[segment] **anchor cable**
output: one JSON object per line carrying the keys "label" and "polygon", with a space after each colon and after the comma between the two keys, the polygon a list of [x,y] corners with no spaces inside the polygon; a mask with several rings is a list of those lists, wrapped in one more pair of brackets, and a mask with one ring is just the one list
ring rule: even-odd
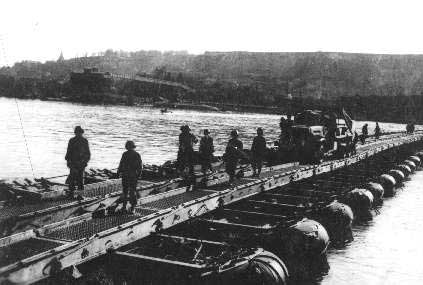
{"label": "anchor cable", "polygon": [[35,176],[32,162],[30,154],[26,137],[23,125],[20,111],[18,102],[17,101],[16,97],[14,97],[14,98],[16,105],[19,117],[21,128],[25,144],[26,148],[27,155],[31,169],[32,175],[34,179],[35,177]]}
{"label": "anchor cable", "polygon": [[[33,178],[35,178],[34,170],[30,155],[30,154],[26,137],[25,132],[23,126],[22,119],[19,107],[19,105],[16,98],[16,93],[14,93],[14,99],[17,109],[20,122],[21,128],[23,135],[26,148],[27,155],[29,162]],[[9,66],[9,60],[6,54],[6,50],[3,37],[2,35],[0,36],[1,50],[5,61],[5,65],[8,66]],[[16,82],[14,79],[13,86],[14,88],[15,86]]]}

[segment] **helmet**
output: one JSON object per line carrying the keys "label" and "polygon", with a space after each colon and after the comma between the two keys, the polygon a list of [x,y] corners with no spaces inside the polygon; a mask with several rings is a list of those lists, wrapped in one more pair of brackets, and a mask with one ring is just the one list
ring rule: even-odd
{"label": "helmet", "polygon": [[232,138],[233,137],[237,137],[238,135],[238,131],[236,130],[232,130],[231,133]]}
{"label": "helmet", "polygon": [[257,134],[261,134],[262,136],[263,132],[263,130],[260,126],[258,129],[257,127]]}
{"label": "helmet", "polygon": [[136,146],[134,142],[130,140],[128,140],[125,145],[125,148],[128,150],[137,148],[136,147]]}
{"label": "helmet", "polygon": [[81,126],[76,126],[74,130],[74,133],[77,134],[78,133],[83,134],[84,132],[84,131]]}
{"label": "helmet", "polygon": [[180,130],[183,132],[189,132],[190,130],[189,126],[188,125],[184,125],[180,127]]}

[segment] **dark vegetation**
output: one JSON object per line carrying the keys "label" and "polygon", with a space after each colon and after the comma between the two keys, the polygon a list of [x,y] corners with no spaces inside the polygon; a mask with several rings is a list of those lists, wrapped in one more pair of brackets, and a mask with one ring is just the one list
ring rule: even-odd
{"label": "dark vegetation", "polygon": [[[12,97],[49,98],[65,98],[69,100],[92,103],[146,103],[165,99],[171,102],[204,102],[229,109],[237,108],[254,110],[259,109],[277,112],[292,112],[301,107],[338,109],[345,106],[355,117],[389,121],[423,120],[423,112],[417,111],[422,107],[423,83],[423,55],[381,55],[330,53],[319,52],[313,53],[262,53],[240,52],[209,52],[199,55],[192,55],[185,52],[167,52],[149,51],[127,52],[109,50],[99,55],[65,60],[51,61],[44,63],[26,61],[17,63],[12,67],[4,67],[0,69],[0,95]],[[110,84],[97,84],[96,88],[72,84],[70,77],[71,71],[81,71],[86,67],[96,67],[101,71],[119,74],[137,74],[148,77],[177,82],[190,86],[196,92],[188,92],[171,87],[157,84],[136,82],[129,80],[115,80]]]}

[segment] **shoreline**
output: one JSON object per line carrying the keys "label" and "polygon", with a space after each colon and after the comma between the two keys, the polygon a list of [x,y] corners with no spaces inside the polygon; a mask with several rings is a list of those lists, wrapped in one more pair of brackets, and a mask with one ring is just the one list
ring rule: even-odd
{"label": "shoreline", "polygon": [[12,97],[0,95],[0,98],[4,98],[24,100],[37,100],[47,102],[61,102],[94,106],[117,106],[138,107],[160,109],[166,108],[170,111],[175,110],[181,110],[213,112],[222,112],[245,113],[258,114],[281,115],[286,115],[287,113],[282,112],[278,107],[256,106],[226,103],[200,102],[197,103],[183,102],[174,103],[166,102],[142,103],[126,104],[122,102],[117,103],[103,102],[98,103],[90,102],[85,102],[77,100],[73,100],[68,97],[49,97],[45,98],[39,97]]}
{"label": "shoreline", "polygon": [[[285,105],[275,107],[269,106],[256,106],[232,103],[206,102],[202,101],[196,102],[178,102],[174,103],[161,101],[148,103],[140,102],[135,102],[132,104],[126,104],[124,100],[117,102],[106,101],[100,102],[85,102],[81,100],[73,100],[69,97],[64,96],[62,97],[32,97],[28,96],[22,97],[15,97],[5,96],[0,94],[0,97],[13,99],[30,100],[36,100],[48,102],[62,102],[87,105],[92,106],[116,106],[139,107],[159,109],[167,108],[168,111],[177,110],[184,110],[204,112],[223,112],[255,114],[261,114],[285,116],[291,113],[296,113],[291,111],[292,109],[297,110],[301,109],[299,106],[294,107]],[[383,118],[375,118],[374,114],[370,114],[357,114],[353,116],[353,120],[360,121],[375,121],[386,123],[405,124],[409,121],[405,121],[400,118],[394,119],[386,114]],[[326,108],[323,101],[316,105],[314,99],[310,97],[310,100],[303,100],[302,109],[321,110],[327,108],[328,104],[326,102]],[[417,121],[415,125],[422,125],[422,122]],[[118,95],[121,99],[126,99],[126,97]],[[294,105],[298,105],[297,101]]]}

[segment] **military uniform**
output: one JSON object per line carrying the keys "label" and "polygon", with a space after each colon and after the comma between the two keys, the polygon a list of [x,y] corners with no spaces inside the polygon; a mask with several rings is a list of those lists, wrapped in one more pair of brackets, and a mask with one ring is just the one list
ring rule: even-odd
{"label": "military uniform", "polygon": [[362,144],[364,144],[366,139],[368,135],[368,125],[366,124],[362,127],[362,131],[361,140]]}
{"label": "military uniform", "polygon": [[141,175],[142,169],[142,162],[141,157],[137,151],[130,149],[123,153],[118,169],[118,174],[122,174],[123,199],[124,207],[125,209],[128,199],[128,191],[129,193],[129,201],[132,207],[136,207],[135,206],[137,202],[136,195],[136,189],[138,177]]}
{"label": "military uniform", "polygon": [[379,124],[376,124],[375,131],[375,138],[378,139],[379,139],[381,132],[381,130]]}
{"label": "military uniform", "polygon": [[227,173],[228,173],[230,177],[230,181],[233,181],[235,175],[235,171],[237,166],[238,160],[240,157],[240,151],[242,151],[243,147],[243,146],[242,142],[236,137],[232,137],[229,141],[226,148],[224,156],[225,162],[225,169]]}
{"label": "military uniform", "polygon": [[179,140],[178,163],[178,168],[182,171],[187,167],[189,167],[190,174],[192,171],[193,173],[194,155],[193,144],[197,142],[197,138],[193,135],[190,133],[181,133],[179,136]]}
{"label": "military uniform", "polygon": [[263,161],[265,157],[266,151],[266,142],[265,138],[261,135],[257,135],[253,140],[253,143],[251,148],[252,156],[252,164],[253,170],[255,175],[256,174],[256,170],[258,170],[257,174],[260,174],[261,172]]}
{"label": "military uniform", "polygon": [[75,136],[69,140],[66,154],[65,159],[70,170],[68,178],[69,189],[72,193],[75,189],[75,183],[79,190],[83,190],[84,186],[83,178],[84,170],[87,164],[90,159],[90,151],[87,139],[81,136]]}
{"label": "military uniform", "polygon": [[206,173],[208,169],[212,170],[211,162],[213,157],[214,149],[213,140],[214,139],[209,136],[205,136],[201,138],[200,143],[199,150],[202,167],[202,170],[204,174]]}

